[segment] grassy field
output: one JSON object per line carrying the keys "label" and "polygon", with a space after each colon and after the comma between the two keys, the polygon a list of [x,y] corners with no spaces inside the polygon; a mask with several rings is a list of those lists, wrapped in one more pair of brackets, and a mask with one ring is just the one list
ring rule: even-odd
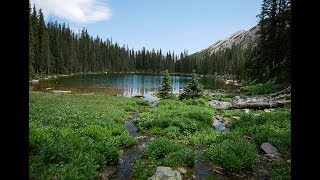
{"label": "grassy field", "polygon": [[[125,120],[129,118],[128,112],[137,112],[145,105],[144,111],[140,115],[140,120],[134,122],[143,135],[155,137],[146,149],[142,150],[142,158],[134,164],[134,168],[136,179],[146,179],[153,174],[157,166],[169,166],[173,168],[184,167],[190,172],[194,165],[195,154],[199,149],[203,150],[201,157],[211,167],[219,166],[230,172],[240,172],[253,170],[259,163],[262,154],[259,150],[262,142],[269,142],[275,146],[283,156],[282,160],[274,161],[272,168],[272,179],[290,179],[290,164],[285,161],[291,158],[291,116],[289,107],[280,108],[268,113],[256,110],[248,113],[238,110],[217,110],[206,106],[210,99],[230,100],[233,96],[203,98],[179,101],[180,100],[160,100],[156,108],[149,108],[149,102],[138,99],[103,95],[59,94],[30,91],[29,110],[29,133],[30,179],[48,179],[52,178],[71,179],[98,179],[98,172],[105,165],[116,164],[119,159],[119,150],[125,147],[129,148],[138,142],[129,135],[124,125]],[[227,126],[230,130],[229,134],[216,132],[212,126],[212,118],[216,115],[229,118]],[[239,116],[239,120],[234,119],[233,116]]]}
{"label": "grassy field", "polygon": [[30,166],[29,173],[30,179],[47,179],[51,178],[78,179],[97,179],[97,171],[104,165],[117,163],[119,158],[119,150],[121,146],[129,147],[136,143],[136,140],[129,135],[125,127],[123,122],[128,118],[127,111],[138,111],[140,105],[146,105],[145,101],[120,97],[100,95],[62,94],[47,93],[30,91],[29,110],[29,142]]}
{"label": "grassy field", "polygon": [[[142,119],[136,123],[142,133],[159,137],[143,152],[143,158],[136,163],[135,170],[138,179],[145,179],[153,174],[157,166],[169,166],[175,168],[184,167],[190,170],[193,165],[194,149],[204,149],[202,157],[212,167],[219,166],[228,171],[237,172],[250,171],[257,167],[263,153],[259,152],[261,143],[265,142],[269,142],[274,145],[283,156],[283,159],[274,162],[272,173],[272,177],[276,179],[290,179],[290,164],[284,161],[291,158],[291,117],[290,110],[285,108],[280,108],[269,113],[262,111],[251,111],[248,113],[238,110],[216,110],[205,106],[207,99],[200,99],[196,100],[186,100],[182,101],[172,100],[162,100],[158,103],[158,107],[153,109],[146,109],[141,115]],[[212,126],[212,117],[217,115],[229,118],[227,125],[230,129],[230,133],[220,133],[215,131]],[[240,120],[233,119],[232,116],[239,116]],[[279,168],[285,170],[285,174],[280,172]],[[250,140],[244,138],[250,136]]]}

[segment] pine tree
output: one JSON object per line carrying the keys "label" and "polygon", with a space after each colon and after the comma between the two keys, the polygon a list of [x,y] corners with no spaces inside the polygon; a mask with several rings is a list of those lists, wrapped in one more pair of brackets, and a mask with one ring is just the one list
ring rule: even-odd
{"label": "pine tree", "polygon": [[163,74],[164,74],[163,81],[161,86],[162,86],[160,90],[159,89],[159,94],[162,99],[168,99],[173,97],[172,90],[172,83],[171,76],[169,74],[168,70],[165,70]]}
{"label": "pine tree", "polygon": [[34,37],[34,33],[33,24],[31,18],[32,18],[31,11],[30,0],[29,3],[29,77],[32,78],[33,78],[34,74],[34,67],[33,67],[35,56],[34,43],[35,45]]}
{"label": "pine tree", "polygon": [[199,78],[194,69],[192,72],[192,79],[190,83],[184,88],[184,92],[179,96],[180,100],[185,99],[187,99],[192,98],[190,99],[198,98],[202,97],[202,93],[203,93],[202,87],[199,82]]}

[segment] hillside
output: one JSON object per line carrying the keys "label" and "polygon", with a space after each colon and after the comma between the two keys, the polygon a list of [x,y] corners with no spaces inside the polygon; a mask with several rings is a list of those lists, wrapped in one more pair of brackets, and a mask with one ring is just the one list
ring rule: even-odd
{"label": "hillside", "polygon": [[232,34],[228,37],[222,40],[220,40],[214,43],[207,48],[199,52],[208,51],[209,51],[210,55],[211,53],[223,50],[227,48],[229,48],[233,45],[239,45],[243,47],[245,47],[250,43],[248,42],[252,41],[254,47],[256,45],[256,41],[258,37],[258,36],[256,33],[260,27],[257,25],[246,31],[244,30],[240,30]]}

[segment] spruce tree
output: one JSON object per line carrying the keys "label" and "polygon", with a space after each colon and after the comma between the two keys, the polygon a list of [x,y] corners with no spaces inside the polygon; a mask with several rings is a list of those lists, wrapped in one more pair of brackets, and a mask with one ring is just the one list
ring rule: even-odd
{"label": "spruce tree", "polygon": [[199,82],[199,78],[194,69],[192,72],[192,79],[190,83],[184,88],[184,92],[179,96],[180,100],[185,99],[190,99],[198,98],[202,97],[202,91],[203,91],[202,87]]}
{"label": "spruce tree", "polygon": [[164,76],[160,91],[159,89],[159,94],[162,99],[168,99],[173,97],[172,90],[172,85],[171,76],[169,74],[168,70],[165,70],[164,72]]}

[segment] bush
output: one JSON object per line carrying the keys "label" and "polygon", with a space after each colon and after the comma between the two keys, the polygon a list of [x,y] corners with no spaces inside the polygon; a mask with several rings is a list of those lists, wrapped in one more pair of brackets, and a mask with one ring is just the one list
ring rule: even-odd
{"label": "bush", "polygon": [[291,178],[291,169],[290,164],[282,160],[277,160],[273,162],[272,166],[272,170],[271,179],[274,180],[290,180]]}
{"label": "bush", "polygon": [[177,144],[176,144],[172,141],[165,138],[158,138],[150,143],[148,147],[143,153],[143,155],[148,157],[149,158],[153,158],[157,160],[160,159],[164,158],[166,155],[177,151],[181,149],[182,147],[181,145]]}
{"label": "bush", "polygon": [[187,105],[201,105],[202,106],[207,104],[205,103],[209,102],[207,100],[203,98],[198,98],[200,99],[183,99],[183,102]]}
{"label": "bush", "polygon": [[206,158],[207,159],[217,163],[221,165],[225,168],[229,170],[236,171],[238,171],[250,168],[258,162],[258,153],[256,148],[254,145],[250,144],[243,139],[241,138],[236,138],[232,139],[226,139],[221,142],[214,145],[207,149],[205,154]]}
{"label": "bush", "polygon": [[136,104],[140,106],[150,106],[150,102],[146,100],[141,99],[137,99],[139,100],[136,100]]}
{"label": "bush", "polygon": [[282,86],[278,84],[274,84],[274,83],[269,82],[264,84],[260,84],[249,86],[243,87],[242,86],[241,91],[248,95],[254,95],[267,94],[276,92],[281,90]]}
{"label": "bush", "polygon": [[183,92],[179,97],[180,100],[185,99],[190,99],[199,98],[203,96],[203,88],[201,84],[200,86],[199,79],[199,78],[194,69],[192,72],[192,74],[193,74],[191,82],[185,87]]}
{"label": "bush", "polygon": [[159,94],[160,98],[165,99],[169,99],[174,97],[172,93],[172,83],[171,76],[169,74],[168,70],[165,70],[163,74],[164,75],[162,84],[161,85],[161,89],[159,90]]}
{"label": "bush", "polygon": [[147,149],[143,150],[142,154],[144,159],[138,160],[135,164],[134,169],[137,179],[146,179],[152,175],[158,166],[179,167],[187,167],[185,166],[192,167],[194,164],[194,150],[180,144],[178,144],[171,140],[164,138],[158,138],[150,143]]}

